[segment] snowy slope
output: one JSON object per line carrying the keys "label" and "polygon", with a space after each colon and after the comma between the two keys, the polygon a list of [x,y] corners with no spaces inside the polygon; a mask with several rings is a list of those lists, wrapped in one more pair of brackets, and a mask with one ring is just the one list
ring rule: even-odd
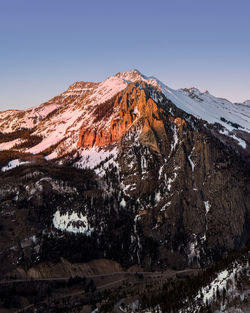
{"label": "snowy slope", "polygon": [[19,110],[9,110],[1,112],[0,113],[0,131],[6,133],[11,132],[17,129],[22,128],[31,128],[35,126],[40,121],[45,118],[48,114],[57,109],[58,105],[58,104],[49,102],[36,107],[23,111]]}
{"label": "snowy slope", "polygon": [[[83,125],[86,127],[93,125],[94,116],[93,111],[95,107],[116,95],[117,93],[126,88],[127,84],[122,78],[110,77],[103,82],[98,84],[93,88],[87,92],[84,93],[87,95],[78,97],[71,102],[66,106],[59,109],[56,115],[52,116],[49,120],[46,120],[37,127],[34,133],[35,134],[43,135],[44,139],[41,143],[28,150],[32,153],[38,153],[62,140],[65,140],[64,152],[69,152],[68,148],[72,149],[77,147],[77,142],[79,138],[79,130]],[[103,121],[98,122],[100,123],[96,123],[96,127],[100,127]],[[108,127],[109,122],[106,122],[102,127]],[[70,96],[66,93],[63,97],[68,97],[72,96],[72,90]],[[113,116],[110,116],[110,121],[112,120]]]}
{"label": "snowy slope", "polygon": [[221,117],[226,119],[228,121],[239,124],[245,131],[250,132],[250,109],[248,106],[249,101],[245,101],[244,103],[233,103],[225,99],[213,97],[208,91],[202,92],[197,89],[198,88],[180,89],[176,90],[169,87],[157,79],[158,78],[143,76],[145,75],[140,74],[145,81],[150,84],[154,86],[158,86],[163,93],[167,99],[171,100],[175,105],[184,111],[208,122],[209,123],[219,123],[230,131],[234,129],[231,125],[221,120]]}

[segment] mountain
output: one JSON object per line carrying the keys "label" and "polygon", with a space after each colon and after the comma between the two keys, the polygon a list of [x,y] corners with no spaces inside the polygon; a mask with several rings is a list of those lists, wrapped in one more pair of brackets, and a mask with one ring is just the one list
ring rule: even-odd
{"label": "mountain", "polygon": [[[146,77],[136,70],[128,72],[120,73],[110,77],[101,83],[77,82],[70,86],[67,91],[45,103],[37,107],[23,111],[13,110],[4,111],[0,113],[0,130],[3,134],[10,133],[23,129],[29,129],[34,143],[29,142],[28,138],[20,139],[20,134],[12,135],[11,140],[1,139],[0,149],[7,149],[15,147],[28,147],[23,151],[34,153],[40,153],[53,146],[53,154],[49,157],[54,158],[70,152],[77,147],[77,143],[79,139],[79,129],[82,127],[96,127],[101,128],[100,120],[96,122],[96,114],[99,105],[109,100],[125,89],[132,82],[142,81],[160,90],[165,97],[185,112],[214,125],[218,124],[217,135],[228,142],[240,149],[243,154],[249,155],[249,137],[250,125],[249,109],[247,104],[234,104],[224,99],[217,98],[211,95],[207,92],[203,93],[195,88],[175,90],[168,87],[153,77]],[[105,121],[105,127],[109,127],[109,121]]]}
{"label": "mountain", "polygon": [[249,169],[249,126],[250,110],[247,103],[235,104],[194,88],[173,90],[153,77],[146,77],[136,70],[114,75],[100,83],[84,82],[73,83],[64,93],[37,107],[23,111],[11,110],[0,113],[0,164],[1,168],[0,183],[1,214],[0,237],[1,277],[31,278],[50,278],[64,271],[72,271],[72,266],[63,260],[76,264],[76,272],[94,260],[105,260],[106,265],[116,261],[116,268],[127,270],[137,269],[145,271],[182,270],[206,267],[248,244],[250,236]]}

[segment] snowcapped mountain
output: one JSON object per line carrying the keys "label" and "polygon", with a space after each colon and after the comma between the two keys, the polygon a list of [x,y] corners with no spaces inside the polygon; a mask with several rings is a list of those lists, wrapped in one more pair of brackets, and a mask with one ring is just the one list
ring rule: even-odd
{"label": "snowcapped mountain", "polygon": [[4,224],[0,230],[0,260],[3,265],[2,275],[8,273],[22,277],[28,267],[33,274],[36,263],[59,261],[62,256],[72,262],[85,262],[95,258],[103,258],[116,261],[125,269],[135,265],[147,270],[179,269],[205,266],[234,250],[240,249],[250,240],[249,172],[249,108],[247,104],[234,104],[226,100],[217,98],[193,88],[189,89],[173,90],[153,77],[146,77],[136,70],[119,73],[99,83],[77,82],[70,86],[64,93],[37,107],[23,111],[10,110],[0,113],[0,197]]}
{"label": "snowcapped mountain", "polygon": [[[0,278],[15,278],[21,281],[32,278],[52,278],[68,275],[87,275],[89,268],[88,261],[100,264],[94,271],[101,272],[107,264],[118,272],[143,271],[166,271],[166,277],[180,271],[180,275],[199,271],[204,274],[197,278],[166,280],[163,286],[159,279],[147,297],[138,295],[137,305],[143,306],[141,312],[199,312],[210,309],[231,312],[231,307],[236,302],[242,307],[247,307],[249,279],[247,252],[243,262],[226,263],[203,272],[200,268],[207,267],[250,242],[249,168],[250,153],[249,103],[235,104],[194,88],[173,90],[154,77],[147,77],[136,70],[114,75],[99,83],[85,82],[76,82],[63,93],[40,105],[24,111],[12,110],[0,112]],[[16,296],[15,301],[23,302],[23,293],[21,289],[21,297]],[[143,283],[143,275],[134,275]],[[77,297],[72,304],[79,303]],[[18,289],[13,287],[9,294]],[[134,310],[125,306],[128,312]]]}
{"label": "snowcapped mountain", "polygon": [[142,81],[161,91],[166,98],[174,103],[177,107],[190,114],[211,124],[217,123],[219,125],[218,135],[225,138],[230,137],[230,141],[244,149],[244,153],[249,150],[250,114],[250,110],[247,104],[234,104],[227,100],[214,97],[207,92],[202,93],[195,88],[175,90],[170,88],[154,77],[147,77],[136,70],[128,72],[119,73],[106,79],[106,80],[100,83],[78,82],[70,86],[67,91],[45,103],[37,107],[23,111],[11,110],[5,111],[0,113],[0,132],[5,134],[24,129],[29,129],[32,136],[39,136],[42,140],[37,140],[34,145],[28,143],[29,138],[23,139],[17,136],[12,136],[13,140],[3,140],[0,144],[0,150],[22,147],[21,151],[33,153],[40,153],[50,149],[50,153],[49,158],[55,158],[71,152],[78,147],[79,135],[82,128],[94,127],[99,129],[104,128],[109,128],[114,117],[118,112],[112,112],[108,120],[96,122],[96,116],[99,106],[119,94],[131,83]]}

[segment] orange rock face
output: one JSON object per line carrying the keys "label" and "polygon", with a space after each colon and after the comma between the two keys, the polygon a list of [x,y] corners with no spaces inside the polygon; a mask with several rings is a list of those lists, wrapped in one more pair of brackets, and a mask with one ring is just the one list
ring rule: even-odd
{"label": "orange rock face", "polygon": [[80,146],[88,148],[92,147],[95,145],[99,147],[102,147],[110,144],[116,142],[118,142],[121,138],[126,132],[128,128],[132,125],[136,117],[132,115],[134,114],[129,113],[125,113],[122,119],[117,120],[117,119],[111,121],[110,126],[108,129],[104,128],[102,129],[98,129],[88,130],[82,129],[80,133],[80,138],[78,144],[78,146]]}
{"label": "orange rock face", "polygon": [[178,117],[174,119],[174,123],[177,124],[178,127],[186,126],[186,121],[183,119],[179,117]]}
{"label": "orange rock face", "polygon": [[[136,125],[139,120],[143,122],[142,125],[144,125],[140,136],[140,140],[142,144],[147,145],[157,152],[161,152],[157,142],[167,142],[167,137],[164,122],[165,117],[155,101],[147,95],[144,89],[131,83],[124,91],[118,94],[111,104],[113,106],[111,115],[100,118],[101,113],[97,107],[95,111],[98,115],[98,121],[89,127],[82,127],[79,138],[78,145],[80,147],[90,148],[94,146],[103,147],[119,141],[125,134],[132,125]],[[168,120],[177,124],[179,128],[186,125],[186,121],[181,118],[174,118],[170,116]],[[106,112],[104,108],[105,104],[100,105],[100,110]]]}
{"label": "orange rock face", "polygon": [[[110,123],[99,125],[93,125],[93,129],[85,129],[84,126],[81,130],[79,139],[78,146],[89,148],[94,146],[103,147],[115,142],[118,142],[130,127],[138,120],[139,116],[139,110],[135,114],[135,108],[138,102],[142,101],[143,93],[138,88],[137,92],[135,88],[131,83],[132,86],[129,85],[125,92],[118,94],[114,102],[113,107],[113,118]],[[118,106],[119,110],[116,110]],[[138,98],[138,101],[135,99]]]}

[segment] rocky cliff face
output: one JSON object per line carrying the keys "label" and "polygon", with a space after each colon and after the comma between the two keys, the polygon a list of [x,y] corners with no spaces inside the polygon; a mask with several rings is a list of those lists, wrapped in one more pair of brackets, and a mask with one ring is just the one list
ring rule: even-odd
{"label": "rocky cliff face", "polygon": [[[161,94],[157,93],[147,100],[147,86],[145,85],[146,90],[140,89],[137,105],[140,117],[137,122],[120,141],[118,159],[121,178],[126,196],[136,200],[137,214],[135,218],[135,223],[140,230],[143,238],[152,238],[158,244],[157,257],[162,266],[166,264],[201,264],[208,262],[209,258],[218,257],[228,250],[239,248],[242,243],[249,235],[248,219],[249,215],[249,208],[246,170],[244,162],[239,160],[234,151],[224,145],[212,135],[210,131],[205,128],[201,122],[179,110]],[[152,260],[151,256],[145,256],[146,263]],[[230,189],[235,191],[230,193]]]}
{"label": "rocky cliff face", "polygon": [[[203,266],[221,257],[229,251],[243,247],[250,240],[249,167],[243,154],[221,138],[217,125],[207,123],[182,110],[169,100],[156,83],[134,72],[125,76],[120,72],[115,78],[109,78],[109,84],[79,83],[72,85],[64,95],[56,99],[59,107],[31,131],[29,135],[41,134],[43,140],[32,148],[7,152],[10,160],[13,153],[22,160],[24,156],[30,163],[9,163],[0,176],[1,214],[5,217],[1,232],[2,242],[2,259],[9,271],[18,266],[29,268],[35,264],[47,261],[59,261],[61,256],[72,262],[85,262],[95,258],[105,258],[115,260],[125,268],[137,264],[147,269],[162,269],[168,267]],[[26,152],[43,151],[38,165],[34,163],[32,155]],[[25,222],[27,230],[21,234],[18,230]],[[51,133],[60,138],[59,142],[51,141]],[[18,168],[12,169],[13,164],[20,164]],[[60,129],[65,133],[62,139]],[[103,101],[98,101],[101,93]]]}
{"label": "rocky cliff face", "polygon": [[[138,82],[136,83],[130,83],[126,89],[110,100],[98,106],[95,110],[94,114],[98,116],[94,119],[96,120],[102,119],[102,123],[97,126],[93,123],[93,125],[89,126],[82,125],[80,132],[80,136],[78,144],[79,147],[87,148],[91,148],[94,146],[103,148],[114,143],[118,143],[122,138],[129,131],[132,126],[135,127],[138,123],[142,124],[143,128],[140,141],[141,140],[146,144],[153,146],[160,152],[157,147],[158,143],[153,139],[153,143],[151,139],[154,137],[154,134],[159,137],[165,133],[164,120],[170,120],[180,128],[186,125],[186,121],[178,117],[176,118],[170,115],[168,118],[163,114],[165,112],[157,106],[156,100],[154,101],[151,96],[157,96],[157,90],[143,82]],[[109,119],[111,115],[113,119]]]}

